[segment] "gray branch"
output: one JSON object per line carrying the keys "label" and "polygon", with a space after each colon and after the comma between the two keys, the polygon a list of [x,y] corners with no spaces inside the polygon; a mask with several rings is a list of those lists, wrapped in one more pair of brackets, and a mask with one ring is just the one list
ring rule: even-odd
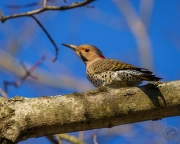
{"label": "gray branch", "polygon": [[62,133],[101,128],[108,128],[119,125],[149,120],[157,120],[166,117],[176,116],[180,115],[180,81],[175,81],[171,82],[163,83],[156,85],[148,85],[140,87],[135,87],[115,89],[111,89],[103,87],[82,93],[75,93],[62,96],[47,96],[36,98],[25,98],[17,96],[7,101],[5,98],[0,98],[0,143],[5,144],[12,144],[33,137],[37,137]]}
{"label": "gray branch", "polygon": [[43,8],[41,8],[34,10],[23,13],[17,14],[6,16],[5,17],[3,13],[0,9],[0,20],[1,22],[5,22],[8,19],[16,18],[19,17],[30,16],[32,15],[41,13],[48,10],[60,10],[62,11],[75,8],[79,7],[84,6],[96,0],[85,0],[81,2],[77,2],[70,4],[72,5],[62,6],[47,6],[46,4],[46,0],[44,0],[44,4]]}

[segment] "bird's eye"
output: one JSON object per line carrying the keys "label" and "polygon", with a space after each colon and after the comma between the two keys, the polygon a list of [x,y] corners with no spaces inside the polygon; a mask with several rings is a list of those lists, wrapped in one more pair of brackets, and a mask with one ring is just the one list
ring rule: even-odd
{"label": "bird's eye", "polygon": [[85,49],[85,52],[89,52],[89,49]]}

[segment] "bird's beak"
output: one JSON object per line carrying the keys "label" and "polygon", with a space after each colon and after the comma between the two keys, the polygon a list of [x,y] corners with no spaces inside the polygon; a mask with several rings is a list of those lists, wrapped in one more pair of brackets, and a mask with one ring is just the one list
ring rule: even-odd
{"label": "bird's beak", "polygon": [[77,46],[70,44],[62,44],[62,45],[72,49],[72,50],[77,51],[77,49],[78,51]]}

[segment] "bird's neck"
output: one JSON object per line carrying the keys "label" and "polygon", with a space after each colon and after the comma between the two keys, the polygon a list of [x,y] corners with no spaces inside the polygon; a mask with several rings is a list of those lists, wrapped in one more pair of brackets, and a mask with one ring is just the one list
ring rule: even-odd
{"label": "bird's neck", "polygon": [[102,58],[103,57],[100,57],[96,58],[94,60],[88,61],[84,64],[86,64],[86,68],[88,68],[90,65],[99,60],[104,59],[104,57]]}

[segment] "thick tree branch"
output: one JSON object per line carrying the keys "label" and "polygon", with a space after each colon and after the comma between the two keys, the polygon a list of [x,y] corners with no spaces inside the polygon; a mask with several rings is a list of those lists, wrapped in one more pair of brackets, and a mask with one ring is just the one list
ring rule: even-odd
{"label": "thick tree branch", "polygon": [[0,9],[0,20],[1,22],[5,22],[8,18],[9,19],[20,17],[29,16],[36,14],[38,14],[45,11],[50,10],[60,10],[62,11],[75,8],[79,7],[84,6],[96,0],[85,0],[81,2],[77,2],[70,4],[72,5],[64,6],[46,6],[46,0],[44,0],[44,4],[43,8],[41,8],[34,10],[23,13],[17,14],[6,16],[5,17]]}
{"label": "thick tree branch", "polygon": [[148,85],[141,87],[135,87],[115,89],[111,89],[103,87],[98,88],[98,89],[82,93],[81,94],[75,93],[62,96],[48,96],[37,98],[31,98],[15,97],[5,102],[3,98],[2,102],[0,104],[0,143],[9,143],[9,144],[17,142],[33,137],[39,137],[41,136],[69,132],[108,127],[124,124],[137,122],[149,120],[155,120],[160,119],[165,117],[176,116],[180,115],[180,81],[172,81],[174,82],[163,83],[158,85],[158,87],[154,85]]}

